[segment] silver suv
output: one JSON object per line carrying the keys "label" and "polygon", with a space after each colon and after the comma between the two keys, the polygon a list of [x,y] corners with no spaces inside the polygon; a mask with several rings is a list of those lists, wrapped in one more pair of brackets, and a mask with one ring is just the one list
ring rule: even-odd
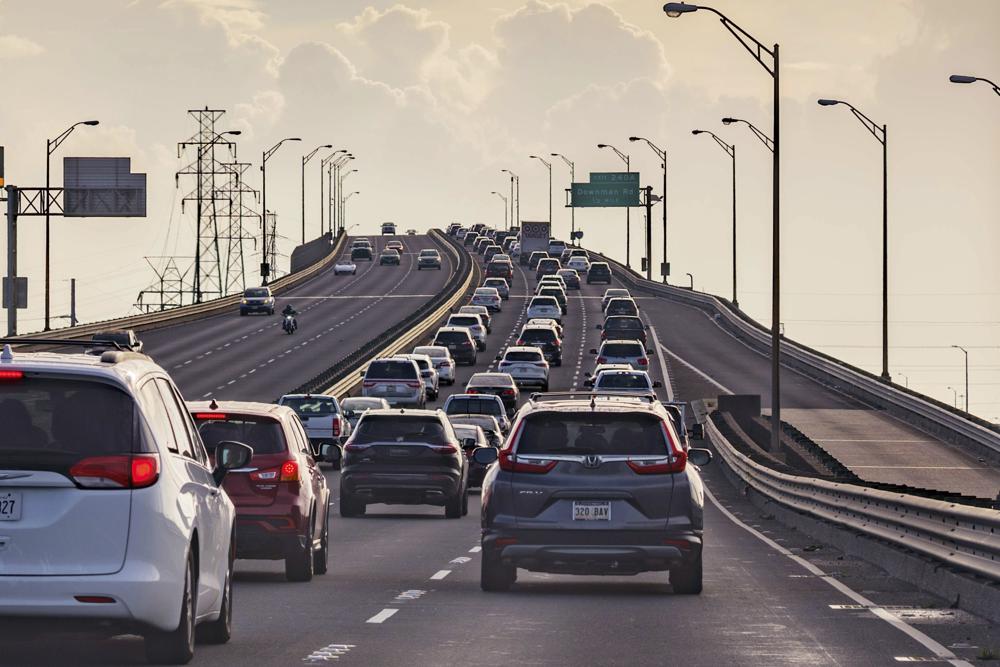
{"label": "silver suv", "polygon": [[[481,588],[486,591],[506,591],[516,580],[517,567],[539,572],[592,575],[630,575],[648,571],[669,571],[674,593],[696,594],[702,591],[703,484],[697,467],[711,462],[711,453],[704,449],[685,449],[670,415],[659,402],[628,395],[572,393],[536,394],[519,411],[509,439],[499,454],[499,465],[491,466],[483,482]],[[497,450],[485,449],[473,453],[474,462],[485,465],[497,460]]]}

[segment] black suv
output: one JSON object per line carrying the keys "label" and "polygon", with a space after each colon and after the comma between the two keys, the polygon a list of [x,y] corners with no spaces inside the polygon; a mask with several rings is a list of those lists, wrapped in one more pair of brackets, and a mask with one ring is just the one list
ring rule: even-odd
{"label": "black suv", "polygon": [[685,449],[669,414],[654,400],[632,395],[536,394],[519,412],[510,439],[500,452],[486,448],[475,450],[472,458],[481,465],[498,460],[483,479],[482,516],[481,588],[486,591],[506,591],[516,580],[517,567],[538,572],[591,575],[630,575],[642,572],[668,570],[674,594],[698,594],[702,591],[703,483],[697,467],[712,461],[708,449]]}
{"label": "black suv", "polygon": [[373,261],[373,254],[371,248],[362,246],[356,246],[351,251],[351,261],[362,260]]}
{"label": "black suv", "polygon": [[555,328],[551,326],[525,326],[515,344],[517,346],[533,346],[542,349],[544,358],[554,366],[562,366],[562,342]]}
{"label": "black suv", "polygon": [[397,504],[423,504],[444,506],[446,518],[459,518],[468,512],[468,467],[460,440],[442,410],[368,410],[361,418],[356,429],[344,447],[340,488],[340,514],[346,518],[365,515],[367,505],[376,503]]}
{"label": "black suv", "polygon": [[598,283],[605,283],[610,285],[612,282],[612,274],[609,265],[605,262],[596,262],[591,264],[588,270],[586,280],[587,284]]}
{"label": "black suv", "polygon": [[597,328],[602,329],[601,340],[639,340],[645,347],[647,340],[646,328],[641,319],[636,316],[615,315],[606,318],[603,326],[598,325]]}

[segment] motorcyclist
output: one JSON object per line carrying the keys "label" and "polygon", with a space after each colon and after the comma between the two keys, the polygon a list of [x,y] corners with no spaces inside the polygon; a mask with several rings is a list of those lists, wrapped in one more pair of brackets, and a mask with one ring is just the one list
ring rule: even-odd
{"label": "motorcyclist", "polygon": [[293,328],[297,329],[297,311],[293,308],[291,304],[285,306],[281,314],[286,317],[292,317],[292,322]]}

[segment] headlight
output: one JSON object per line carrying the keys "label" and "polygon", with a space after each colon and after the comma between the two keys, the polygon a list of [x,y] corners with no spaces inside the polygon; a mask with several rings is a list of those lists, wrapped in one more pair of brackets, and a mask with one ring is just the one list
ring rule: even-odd
{"label": "headlight", "polygon": [[241,300],[241,304],[245,304],[244,305],[248,303],[247,298],[246,300],[245,298]]}

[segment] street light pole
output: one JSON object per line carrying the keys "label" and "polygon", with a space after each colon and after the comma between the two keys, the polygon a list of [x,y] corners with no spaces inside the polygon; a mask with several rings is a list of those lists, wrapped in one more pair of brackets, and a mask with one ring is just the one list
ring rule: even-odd
{"label": "street light pole", "polygon": [[266,167],[267,161],[281,146],[285,141],[301,141],[301,138],[295,137],[283,139],[266,151],[262,152],[262,162],[261,166],[262,176],[262,211],[261,220],[262,254],[261,271],[262,285],[266,286],[271,270],[267,242],[267,214],[266,199],[267,195],[266,184]]}
{"label": "street light pole", "polygon": [[991,86],[994,91],[997,95],[1000,95],[1000,85],[985,78],[973,76],[952,74],[949,78],[949,82],[961,84],[970,84],[978,81],[986,83]]}
{"label": "street light pole", "polygon": [[[559,153],[549,153],[553,157],[558,157],[564,161],[570,168],[571,184],[575,181],[575,163],[567,158],[567,157]],[[576,245],[575,234],[576,231],[575,226],[575,207],[570,207],[571,213],[571,230],[570,241],[571,245]]]}
{"label": "street light pole", "polygon": [[818,99],[819,106],[830,106],[843,105],[848,107],[852,113],[883,147],[882,211],[882,370],[880,380],[890,383],[891,379],[888,368],[888,224],[887,201],[887,126],[877,124],[850,103],[839,100],[827,99]]}
{"label": "street light pole", "polygon": [[508,217],[508,202],[507,197],[500,193],[496,191],[491,191],[491,193],[496,195],[503,201],[504,205],[504,224],[505,228],[509,228]]}
{"label": "street light pole", "polygon": [[343,204],[343,215],[341,228],[346,230],[346,204],[351,198],[353,196],[360,193],[360,191],[353,191],[347,195],[344,199]]}
{"label": "street light pole", "polygon": [[666,284],[669,271],[667,255],[667,157],[666,149],[661,149],[648,139],[641,137],[629,137],[629,142],[643,141],[660,157],[662,164],[663,177],[662,218],[662,261],[664,265],[661,271],[661,277],[664,284]]}
{"label": "street light pole", "polygon": [[50,164],[52,154],[57,150],[59,146],[74,130],[79,125],[95,126],[99,124],[99,120],[77,121],[54,139],[47,141],[45,201],[45,239],[44,318],[44,331],[50,331],[50,210],[52,198],[50,191]]}
{"label": "street light pole", "polygon": [[[318,151],[324,148],[333,148],[330,144],[318,147],[308,154],[302,157],[301,184],[301,216],[302,238],[302,244],[304,245],[306,241],[305,220],[305,177],[306,165]],[[322,222],[321,224],[321,236],[322,234]]]}
{"label": "street light pole", "polygon": [[719,137],[713,132],[705,130],[693,130],[692,135],[709,134],[722,149],[731,157],[732,167],[732,294],[733,292],[732,301],[734,306],[738,309],[737,288],[737,231],[736,198],[736,152],[735,145],[730,145]]}
{"label": "street light pole", "polygon": [[776,42],[770,49],[719,11],[707,6],[691,5],[681,2],[668,2],[663,7],[665,14],[672,18],[703,9],[717,15],[724,26],[771,76],[773,84],[773,94],[772,227],[772,311],[771,334],[771,409],[772,413],[771,436],[771,452],[781,452],[781,435],[780,348],[781,331],[780,312],[780,95],[779,78],[780,67],[779,46]]}
{"label": "street light pole", "polygon": [[[626,268],[631,268],[630,261],[630,207],[626,207]],[[630,156],[622,152],[612,145],[602,143],[597,145],[598,149],[605,148],[609,148],[615,152],[626,164],[626,172],[630,172]]]}
{"label": "street light pole", "polygon": [[[520,205],[519,179],[518,175],[508,169],[502,169],[501,172],[509,174],[511,178],[511,201],[513,226],[520,226],[519,203]],[[515,183],[516,185],[516,195],[515,192]]]}
{"label": "street light pole", "polygon": [[549,210],[548,219],[550,231],[552,235],[552,224],[553,220],[552,217],[552,163],[538,156],[532,155],[528,158],[536,159],[543,163],[548,170],[549,180]]}
{"label": "street light pole", "polygon": [[[324,225],[324,212],[327,208],[328,204],[324,197],[324,171],[328,172],[327,165],[339,155],[348,152],[346,149],[338,149],[326,157],[321,159],[320,164],[320,200],[321,222],[321,235],[329,225],[332,236],[332,224]],[[329,223],[333,221],[326,221]]]}
{"label": "street light pole", "polygon": [[965,383],[965,412],[969,413],[969,376],[968,353],[967,349],[958,345],[951,345],[952,348],[958,349],[964,353]]}
{"label": "street light pole", "polygon": [[343,194],[343,182],[353,173],[355,173],[359,170],[355,169],[340,174],[338,168],[338,177],[337,188],[338,198],[336,203],[337,205],[337,213],[339,221],[339,229],[344,229],[344,206],[345,198]]}

